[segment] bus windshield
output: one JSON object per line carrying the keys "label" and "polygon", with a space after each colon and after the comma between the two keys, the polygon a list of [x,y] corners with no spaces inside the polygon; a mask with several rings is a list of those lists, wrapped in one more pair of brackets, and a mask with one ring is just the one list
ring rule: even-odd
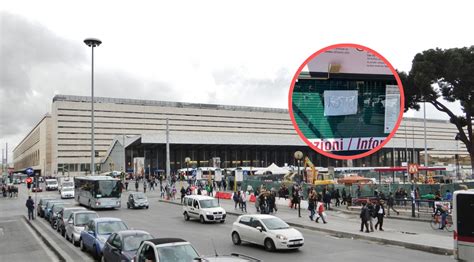
{"label": "bus windshield", "polygon": [[118,197],[120,197],[121,193],[121,190],[119,181],[115,180],[103,180],[101,181],[97,181],[96,187],[95,189],[97,198]]}

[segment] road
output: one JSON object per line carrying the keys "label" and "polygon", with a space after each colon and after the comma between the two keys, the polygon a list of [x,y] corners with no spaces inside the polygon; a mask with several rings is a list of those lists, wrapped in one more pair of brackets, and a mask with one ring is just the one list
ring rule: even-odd
{"label": "road", "polygon": [[[118,217],[125,221],[131,228],[146,230],[156,237],[179,237],[190,241],[201,254],[213,255],[216,250],[218,254],[239,253],[249,255],[267,261],[310,261],[316,259],[326,261],[365,261],[369,260],[386,261],[452,261],[452,257],[432,254],[419,251],[406,249],[395,246],[388,246],[368,241],[339,238],[326,234],[310,230],[300,229],[305,238],[305,246],[299,250],[293,251],[280,251],[272,253],[265,251],[262,247],[246,244],[239,246],[233,245],[230,236],[231,227],[236,218],[235,216],[229,216],[225,224],[201,224],[197,221],[183,221],[182,210],[180,206],[159,202],[159,198],[155,197],[149,199],[151,209],[129,210],[125,207],[127,192],[122,195],[122,208],[115,210],[103,210],[97,211],[101,217]],[[3,199],[6,201],[0,201],[0,209],[8,206],[9,211],[16,214],[20,214],[25,211],[24,203],[26,199],[26,194],[23,186],[18,199]],[[38,193],[38,198],[48,195],[59,196],[57,192]],[[47,234],[53,235],[58,233],[47,228]],[[90,259],[89,255],[84,255],[84,259]],[[73,253],[81,252],[77,248]],[[72,202],[75,200],[66,200]]]}

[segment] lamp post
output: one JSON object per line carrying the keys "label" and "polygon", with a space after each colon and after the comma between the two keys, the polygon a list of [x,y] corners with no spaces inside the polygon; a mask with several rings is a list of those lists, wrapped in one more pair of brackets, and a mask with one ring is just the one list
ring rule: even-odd
{"label": "lamp post", "polygon": [[[186,157],[185,159],[186,167],[187,167],[186,174],[186,178],[189,174],[188,175],[189,170],[189,164],[191,160],[191,159],[190,157]],[[182,178],[181,181],[182,183]]]}
{"label": "lamp post", "polygon": [[298,216],[301,217],[301,197],[299,193],[301,189],[300,190],[302,178],[300,174],[300,162],[303,157],[303,153],[301,151],[297,151],[294,153],[294,157],[297,161],[297,167],[299,180],[299,184],[298,201]]}
{"label": "lamp post", "polygon": [[94,48],[99,46],[102,42],[98,39],[94,38],[88,38],[84,40],[84,43],[92,49],[91,78],[91,145],[92,143],[91,150],[91,175],[95,175],[95,153],[94,132]]}

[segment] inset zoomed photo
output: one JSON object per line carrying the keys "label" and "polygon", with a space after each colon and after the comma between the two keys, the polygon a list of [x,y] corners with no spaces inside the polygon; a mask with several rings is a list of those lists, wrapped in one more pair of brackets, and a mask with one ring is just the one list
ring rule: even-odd
{"label": "inset zoomed photo", "polygon": [[338,159],[353,159],[363,157],[376,152],[393,136],[402,118],[404,98],[401,83],[396,72],[388,62],[376,52],[363,46],[348,44],[342,44],[328,47],[319,51],[310,57],[300,68],[294,78],[289,95],[289,109],[293,124],[298,133],[309,146],[323,155]]}

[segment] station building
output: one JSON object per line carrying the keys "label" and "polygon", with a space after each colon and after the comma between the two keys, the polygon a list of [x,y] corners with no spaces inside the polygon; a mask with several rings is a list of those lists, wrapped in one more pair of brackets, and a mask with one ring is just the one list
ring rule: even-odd
{"label": "station building", "polygon": [[[352,161],[345,161],[330,159],[313,151],[296,135],[287,109],[174,102],[97,97],[95,107],[95,140],[97,172],[115,170],[132,171],[134,158],[143,157],[146,172],[155,173],[166,169],[166,141],[169,140],[171,173],[187,166],[183,159],[187,157],[191,158],[191,165],[197,167],[211,166],[211,158],[220,157],[220,168],[246,166],[263,167],[274,163],[280,166],[295,165],[294,152],[299,150],[309,157],[315,165],[323,167],[364,166],[399,166],[403,162],[418,162],[423,160],[420,154],[424,149],[423,119],[405,118],[393,139],[382,149],[370,156]],[[52,111],[44,116],[15,148],[13,152],[15,172],[24,172],[26,168],[31,167],[39,174],[48,175],[82,175],[90,173],[91,145],[91,98],[84,96],[56,95],[52,100]],[[454,126],[447,121],[439,120],[427,120],[427,139],[430,158],[453,156],[457,153],[461,155],[467,155],[465,147],[453,139],[457,132]],[[165,136],[168,125],[169,137]]]}

